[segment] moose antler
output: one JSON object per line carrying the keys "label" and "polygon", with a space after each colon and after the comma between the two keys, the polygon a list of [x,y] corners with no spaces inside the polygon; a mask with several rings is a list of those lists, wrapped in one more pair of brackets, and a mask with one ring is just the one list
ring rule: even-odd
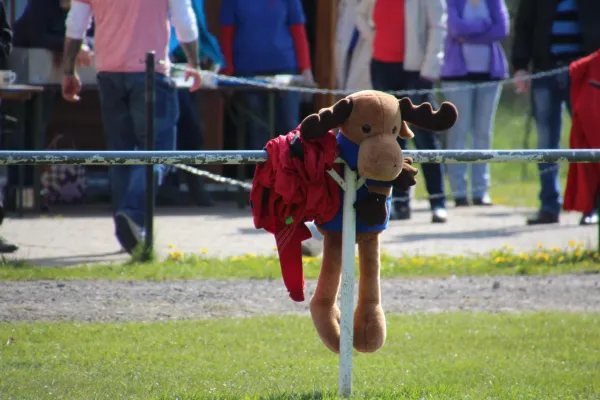
{"label": "moose antler", "polygon": [[445,131],[452,127],[457,121],[458,113],[454,105],[448,102],[443,102],[438,110],[434,112],[430,103],[424,103],[418,106],[413,105],[412,101],[407,96],[399,100],[400,110],[404,121],[421,128],[432,131]]}
{"label": "moose antler", "polygon": [[302,137],[308,140],[321,137],[327,133],[328,131],[341,125],[349,118],[353,108],[352,100],[348,98],[344,98],[336,103],[334,106],[322,110],[317,114],[312,114],[305,118],[300,125],[300,132]]}

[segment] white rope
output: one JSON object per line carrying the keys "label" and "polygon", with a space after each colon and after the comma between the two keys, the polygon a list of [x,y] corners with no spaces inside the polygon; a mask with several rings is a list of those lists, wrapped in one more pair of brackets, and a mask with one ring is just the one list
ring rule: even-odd
{"label": "white rope", "polygon": [[[174,167],[184,170],[195,175],[205,177],[217,182],[223,183],[244,188],[249,191],[252,189],[252,184],[247,182],[242,181],[226,177],[183,164],[174,164]],[[415,200],[431,200],[444,197],[449,198],[453,198],[458,194],[462,194],[457,192],[450,192],[446,193],[433,194],[428,196],[399,196],[393,197],[393,201],[403,201],[408,199]],[[527,181],[521,178],[517,178],[518,179],[504,181],[488,186],[475,187],[471,191],[483,191],[513,183]],[[561,165],[556,165],[546,169],[542,172],[538,174],[538,178],[545,174],[558,170]],[[334,179],[339,182],[334,175]],[[360,183],[358,187],[363,186]]]}
{"label": "white rope", "polygon": [[[279,83],[273,78],[246,78],[223,75],[207,70],[202,70],[202,74],[223,82],[236,83],[242,85],[261,87],[271,89],[285,91],[292,91],[313,94],[328,94],[344,96],[357,92],[360,89],[352,90],[314,88],[284,84]],[[568,71],[569,66],[564,66],[555,69],[501,80],[491,81],[451,87],[428,89],[412,90],[390,91],[383,91],[396,96],[406,96],[433,93],[445,93],[455,91],[461,91],[491,86],[511,84],[516,82],[533,80],[560,74]],[[172,64],[172,68],[182,71],[195,71],[183,64]]]}

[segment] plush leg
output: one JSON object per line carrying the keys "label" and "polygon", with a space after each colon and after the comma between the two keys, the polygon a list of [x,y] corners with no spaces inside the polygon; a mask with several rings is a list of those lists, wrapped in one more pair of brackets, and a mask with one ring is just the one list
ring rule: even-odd
{"label": "plush leg", "polygon": [[386,338],[386,323],[384,313],[381,305],[380,284],[380,254],[379,233],[357,233],[360,275],[358,300],[354,315],[354,348],[360,352],[375,352],[383,346]]}
{"label": "plush leg", "polygon": [[323,232],[324,238],[323,260],[315,292],[310,303],[310,309],[313,322],[319,335],[325,346],[335,353],[339,353],[340,339],[340,311],[336,303],[341,277],[341,265],[342,237],[341,233],[335,232]]}

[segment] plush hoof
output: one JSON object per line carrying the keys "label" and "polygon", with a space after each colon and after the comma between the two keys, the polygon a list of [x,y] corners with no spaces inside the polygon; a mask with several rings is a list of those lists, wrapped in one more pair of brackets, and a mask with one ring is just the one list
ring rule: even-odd
{"label": "plush hoof", "polygon": [[354,340],[353,344],[356,351],[366,353],[374,352],[380,349],[385,342],[386,336],[386,325],[384,312],[380,304],[358,304],[354,316]]}
{"label": "plush hoof", "polygon": [[322,341],[328,349],[335,353],[339,353],[340,343],[340,311],[336,304],[327,304],[311,301],[310,306],[310,310],[313,322],[316,328],[318,334]]}

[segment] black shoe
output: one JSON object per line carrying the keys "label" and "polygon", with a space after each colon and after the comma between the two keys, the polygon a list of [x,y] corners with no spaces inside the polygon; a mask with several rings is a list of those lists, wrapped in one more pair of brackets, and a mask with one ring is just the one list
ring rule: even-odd
{"label": "black shoe", "polygon": [[8,253],[12,253],[18,250],[18,246],[15,245],[6,241],[4,238],[0,237],[0,253],[4,254]]}
{"label": "black shoe", "polygon": [[466,198],[455,198],[455,206],[458,207],[466,207],[470,205],[468,199]]}
{"label": "black shoe", "polygon": [[582,215],[580,222],[580,225],[590,225],[597,224],[599,220],[597,212],[593,211],[592,212]]}
{"label": "black shoe", "polygon": [[528,219],[527,220],[527,225],[549,224],[558,223],[559,221],[559,215],[545,211],[539,211],[536,215]]}
{"label": "black shoe", "polygon": [[395,214],[393,219],[398,220],[407,220],[411,218],[411,212],[410,207],[403,205],[401,206],[396,206],[394,215]]}
{"label": "black shoe", "polygon": [[142,240],[142,237],[140,229],[130,217],[122,213],[118,213],[115,217],[117,239],[118,239],[123,249],[127,250],[127,253],[132,254],[134,250]]}

